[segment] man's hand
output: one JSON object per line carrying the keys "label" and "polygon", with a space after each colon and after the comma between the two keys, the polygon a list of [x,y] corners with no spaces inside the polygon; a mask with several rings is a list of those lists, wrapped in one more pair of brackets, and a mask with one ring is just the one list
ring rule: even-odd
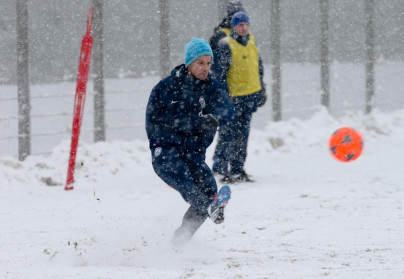
{"label": "man's hand", "polygon": [[211,114],[205,114],[199,113],[199,116],[203,118],[205,123],[206,127],[210,129],[216,129],[218,125],[219,124],[217,119]]}

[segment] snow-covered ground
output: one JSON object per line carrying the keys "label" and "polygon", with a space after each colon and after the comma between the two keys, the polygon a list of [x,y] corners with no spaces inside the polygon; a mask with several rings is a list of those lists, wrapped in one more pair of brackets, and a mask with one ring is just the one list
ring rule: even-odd
{"label": "snow-covered ground", "polygon": [[[167,186],[153,173],[147,142],[140,141],[88,144],[81,142],[78,150],[75,190],[64,191],[70,142],[66,140],[57,146],[49,156],[31,156],[23,163],[11,157],[0,157],[0,278],[167,278],[404,278],[404,174],[403,170],[404,110],[383,113],[375,111],[370,115],[353,114],[336,119],[320,108],[312,118],[304,120],[291,119],[277,123],[269,122],[264,129],[253,129],[250,140],[247,170],[257,182],[232,185],[232,198],[226,210],[226,221],[218,226],[207,220],[189,244],[182,248],[175,248],[170,245],[172,233],[180,223],[187,206],[178,193]],[[327,146],[328,138],[333,131],[342,126],[350,126],[359,130],[365,138],[365,148],[361,158],[351,163],[339,163],[330,156]],[[211,163],[213,145],[208,151],[208,162]]]}

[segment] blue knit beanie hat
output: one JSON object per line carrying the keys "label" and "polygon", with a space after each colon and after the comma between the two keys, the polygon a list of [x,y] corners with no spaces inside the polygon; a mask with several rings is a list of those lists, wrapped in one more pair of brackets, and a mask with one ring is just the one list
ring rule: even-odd
{"label": "blue knit beanie hat", "polygon": [[241,23],[245,22],[250,23],[250,19],[248,15],[244,12],[238,12],[233,15],[231,23],[231,27],[232,29],[240,23]]}
{"label": "blue knit beanie hat", "polygon": [[213,53],[211,48],[209,44],[205,39],[193,37],[190,42],[186,44],[184,54],[184,59],[186,67],[190,66],[189,65],[200,57],[204,56],[209,55],[213,58]]}

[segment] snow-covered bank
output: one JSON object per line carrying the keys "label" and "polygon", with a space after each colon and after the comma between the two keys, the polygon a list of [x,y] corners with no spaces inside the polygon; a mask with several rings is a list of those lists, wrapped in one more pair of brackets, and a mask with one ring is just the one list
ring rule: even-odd
{"label": "snow-covered bank", "polygon": [[[404,141],[404,110],[385,113],[374,111],[371,115],[353,114],[340,119],[331,118],[326,111],[320,109],[313,117],[305,121],[294,119],[277,123],[269,123],[263,130],[253,130],[250,139],[247,169],[257,183],[232,185],[233,196],[226,210],[226,222],[215,226],[209,219],[197,233],[191,243],[182,249],[174,249],[169,245],[170,237],[180,222],[187,205],[175,191],[167,187],[153,172],[147,142],[141,141],[88,144],[81,142],[78,151],[75,190],[67,192],[63,190],[67,168],[69,142],[65,141],[56,147],[49,156],[31,156],[24,163],[8,156],[0,158],[0,246],[0,278],[322,278],[400,278],[404,276],[404,241],[402,237],[404,233],[404,181],[402,145]],[[360,131],[365,139],[365,148],[361,157],[353,163],[338,163],[328,154],[327,143],[330,133],[342,126],[350,126]],[[211,163],[212,147],[206,156]]]}

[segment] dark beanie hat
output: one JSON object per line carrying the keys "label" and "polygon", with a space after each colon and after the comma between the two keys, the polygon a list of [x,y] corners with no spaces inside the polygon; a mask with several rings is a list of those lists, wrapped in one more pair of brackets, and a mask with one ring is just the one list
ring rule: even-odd
{"label": "dark beanie hat", "polygon": [[232,1],[228,3],[227,8],[227,14],[229,18],[233,16],[236,13],[242,11],[242,12],[246,12],[246,11],[243,6],[241,2],[239,1]]}
{"label": "dark beanie hat", "polygon": [[231,23],[231,27],[232,29],[240,23],[245,22],[250,23],[250,20],[248,15],[244,12],[238,12],[233,15]]}

